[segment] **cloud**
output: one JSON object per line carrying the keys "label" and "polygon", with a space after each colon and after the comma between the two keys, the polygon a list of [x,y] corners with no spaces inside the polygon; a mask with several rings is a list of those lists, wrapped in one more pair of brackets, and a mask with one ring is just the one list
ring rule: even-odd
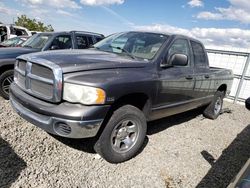
{"label": "cloud", "polygon": [[185,29],[168,25],[164,24],[152,24],[154,25],[134,26],[135,30],[154,31],[168,33],[183,34],[200,40],[204,43],[206,47],[211,46],[213,46],[217,48],[220,47],[233,48],[233,47],[249,49],[250,47],[250,30],[245,30],[237,28],[227,28],[223,29],[217,28],[201,28]]}
{"label": "cloud", "polygon": [[135,23],[131,22],[122,16],[111,9],[107,7],[103,6],[102,7],[103,9],[109,13],[114,16],[118,19],[124,24],[128,25],[129,26],[133,26],[134,24]]}
{"label": "cloud", "polygon": [[202,0],[190,0],[188,3],[189,6],[192,7],[203,7],[204,6],[204,2],[203,4]]}
{"label": "cloud", "polygon": [[229,2],[230,2],[232,6],[240,8],[247,10],[250,10],[250,7],[249,0],[229,0]]}
{"label": "cloud", "polygon": [[212,12],[201,12],[196,16],[198,19],[211,20],[225,20],[238,21],[245,24],[250,24],[250,5],[248,0],[229,0],[230,4],[230,6],[225,8],[226,7],[215,7],[214,11]]}
{"label": "cloud", "polygon": [[1,1],[0,3],[0,14],[15,15],[21,14],[20,13],[20,11],[13,9],[10,8],[5,6]]}
{"label": "cloud", "polygon": [[80,2],[85,5],[94,6],[106,5],[119,4],[123,4],[125,0],[81,0]]}
{"label": "cloud", "polygon": [[224,19],[222,14],[218,13],[214,13],[206,11],[199,13],[197,16],[198,19],[213,20],[220,20]]}
{"label": "cloud", "polygon": [[37,6],[48,6],[56,8],[68,8],[77,9],[81,8],[75,1],[71,0],[18,0],[20,1],[26,4],[26,5]]}
{"label": "cloud", "polygon": [[61,9],[60,9],[56,11],[56,13],[66,16],[73,16],[73,14],[67,11],[65,11]]}

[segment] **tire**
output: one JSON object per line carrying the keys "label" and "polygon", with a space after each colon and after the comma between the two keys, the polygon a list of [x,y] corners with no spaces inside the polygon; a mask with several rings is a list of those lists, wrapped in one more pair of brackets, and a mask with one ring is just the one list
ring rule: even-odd
{"label": "tire", "polygon": [[94,147],[95,151],[101,155],[105,160],[111,163],[120,163],[128,160],[135,156],[141,148],[145,139],[146,135],[147,127],[146,119],[142,111],[135,107],[130,105],[126,105],[117,109],[113,114],[109,120]]}
{"label": "tire", "polygon": [[250,109],[250,98],[248,98],[245,102],[245,106],[249,111]]}
{"label": "tire", "polygon": [[8,70],[4,72],[3,72],[0,77],[0,94],[4,99],[8,100],[9,98],[9,89],[10,85],[14,80],[14,70]]}
{"label": "tire", "polygon": [[225,95],[224,92],[218,91],[217,91],[214,96],[213,100],[206,108],[203,113],[203,115],[207,118],[214,120],[217,119],[221,112],[223,104],[223,99]]}

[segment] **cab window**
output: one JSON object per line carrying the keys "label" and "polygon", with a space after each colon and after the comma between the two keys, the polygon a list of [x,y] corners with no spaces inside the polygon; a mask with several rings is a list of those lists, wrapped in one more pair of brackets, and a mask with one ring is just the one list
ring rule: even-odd
{"label": "cab window", "polygon": [[183,54],[187,56],[189,60],[190,58],[190,50],[188,40],[184,39],[176,39],[170,48],[168,52],[168,57],[170,57],[175,54]]}
{"label": "cab window", "polygon": [[78,35],[77,37],[76,35],[76,40],[77,48],[80,49],[86,49],[88,46],[87,37],[82,35]]}
{"label": "cab window", "polygon": [[67,35],[63,35],[61,36],[57,36],[53,41],[51,45],[51,49],[71,49],[72,47],[72,43],[71,36]]}
{"label": "cab window", "polygon": [[206,64],[206,57],[205,52],[203,46],[199,43],[192,41],[191,40],[191,45],[193,50],[194,58],[194,62],[195,66],[197,66],[201,67],[206,66],[207,62]]}

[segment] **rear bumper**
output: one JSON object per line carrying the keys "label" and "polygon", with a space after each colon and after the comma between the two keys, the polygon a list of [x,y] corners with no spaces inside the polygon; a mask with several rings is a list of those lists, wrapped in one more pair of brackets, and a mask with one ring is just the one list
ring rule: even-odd
{"label": "rear bumper", "polygon": [[57,105],[44,102],[33,97],[20,90],[15,84],[12,83],[10,93],[10,101],[13,108],[19,115],[31,123],[52,134],[70,138],[81,138],[94,137],[98,132],[109,108],[109,106],[85,106],[77,104],[62,103]]}

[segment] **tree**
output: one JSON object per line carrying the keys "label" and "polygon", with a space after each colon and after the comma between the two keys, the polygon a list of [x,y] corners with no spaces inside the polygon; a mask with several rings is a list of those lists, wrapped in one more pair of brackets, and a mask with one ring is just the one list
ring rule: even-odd
{"label": "tree", "polygon": [[16,23],[15,21],[15,25],[24,27],[32,31],[49,32],[54,31],[53,27],[50,25],[45,25],[45,24],[41,22],[36,20],[37,19],[31,19],[26,16],[26,15],[22,15],[18,17]]}

